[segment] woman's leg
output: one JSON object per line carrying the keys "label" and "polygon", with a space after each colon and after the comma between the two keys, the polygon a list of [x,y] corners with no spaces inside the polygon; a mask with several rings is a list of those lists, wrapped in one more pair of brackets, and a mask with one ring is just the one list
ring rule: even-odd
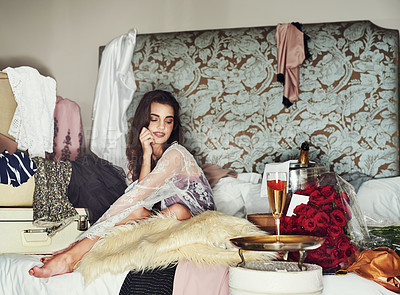
{"label": "woman's leg", "polygon": [[136,221],[150,217],[151,213],[151,211],[150,211],[145,208],[139,208],[133,211],[133,212],[120,222],[114,225],[122,225],[127,223],[131,221]]}
{"label": "woman's leg", "polygon": [[[98,237],[93,239],[85,238],[72,244],[67,248],[61,251],[58,251],[54,256],[47,258],[40,259],[44,263],[42,267],[35,266],[29,270],[29,274],[36,277],[49,277],[66,273],[72,272],[75,266],[82,258],[93,246],[99,238]],[[125,224],[130,221],[134,221],[146,218],[150,216],[151,212],[144,208],[139,208],[131,213],[131,214],[116,225]]]}
{"label": "woman's leg", "polygon": [[170,214],[175,215],[178,220],[184,220],[188,219],[192,217],[192,215],[189,209],[185,206],[181,204],[177,203],[161,211],[164,214],[168,215]]}

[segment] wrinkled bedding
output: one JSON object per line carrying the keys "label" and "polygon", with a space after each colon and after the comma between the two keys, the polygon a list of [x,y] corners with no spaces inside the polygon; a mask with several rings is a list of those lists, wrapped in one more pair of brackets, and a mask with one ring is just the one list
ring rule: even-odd
{"label": "wrinkled bedding", "polygon": [[[78,272],[53,277],[46,279],[39,279],[32,277],[28,274],[28,270],[33,266],[39,264],[40,256],[11,254],[0,255],[0,295],[22,294],[27,295],[49,294],[50,295],[73,295],[77,294],[94,295],[118,295],[121,287],[126,276],[127,272],[113,275],[108,273],[102,275],[91,283],[85,286],[83,276]],[[335,294],[348,295],[360,294],[367,295],[390,295],[395,293],[388,290],[376,283],[363,278],[353,273],[345,275],[327,275],[323,276],[324,289],[322,295],[337,295]]]}

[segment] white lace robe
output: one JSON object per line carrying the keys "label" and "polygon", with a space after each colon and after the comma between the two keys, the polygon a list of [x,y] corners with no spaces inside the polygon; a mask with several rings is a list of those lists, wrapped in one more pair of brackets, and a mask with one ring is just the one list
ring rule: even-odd
{"label": "white lace robe", "polygon": [[162,207],[166,207],[176,203],[180,203],[186,206],[194,216],[206,210],[214,210],[215,206],[211,188],[201,169],[197,164],[193,156],[181,145],[174,143],[166,150],[151,173],[150,173],[141,181],[135,185],[127,192],[118,199],[104,214],[100,219],[83,234],[78,239],[97,236],[102,237],[106,231],[124,219],[134,210],[143,207],[151,210],[154,205],[161,201]]}

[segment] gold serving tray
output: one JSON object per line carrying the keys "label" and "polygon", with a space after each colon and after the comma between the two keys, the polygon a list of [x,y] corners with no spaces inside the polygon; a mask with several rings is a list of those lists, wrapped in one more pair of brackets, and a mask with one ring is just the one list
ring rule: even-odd
{"label": "gold serving tray", "polygon": [[324,243],[325,239],[320,237],[300,235],[279,235],[279,242],[276,235],[269,235],[265,236],[252,236],[229,239],[232,245],[241,250],[256,251],[286,251],[290,252],[295,251],[304,251],[313,250],[318,248]]}

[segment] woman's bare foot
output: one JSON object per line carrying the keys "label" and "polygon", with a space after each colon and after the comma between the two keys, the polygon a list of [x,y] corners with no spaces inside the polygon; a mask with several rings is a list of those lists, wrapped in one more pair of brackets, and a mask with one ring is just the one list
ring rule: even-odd
{"label": "woman's bare foot", "polygon": [[68,247],[58,251],[52,253],[51,256],[48,256],[40,258],[40,261],[45,264],[46,263],[50,261],[50,260],[54,258],[54,256],[61,254],[68,251],[70,249],[77,243],[79,242],[77,241],[78,242],[71,243]]}
{"label": "woman's bare foot", "polygon": [[35,266],[29,270],[29,274],[36,277],[41,278],[46,278],[57,275],[68,273],[72,271],[77,261],[68,253],[64,253],[53,257],[49,257],[49,259],[45,261],[42,267]]}
{"label": "woman's bare foot", "polygon": [[73,244],[68,248],[53,256],[47,257],[42,258],[41,260],[44,264],[40,267],[36,266],[32,267],[29,271],[29,275],[41,278],[47,278],[52,276],[59,275],[67,273],[72,272],[75,266],[81,259],[93,246],[98,239],[99,238],[90,239],[86,238]]}

